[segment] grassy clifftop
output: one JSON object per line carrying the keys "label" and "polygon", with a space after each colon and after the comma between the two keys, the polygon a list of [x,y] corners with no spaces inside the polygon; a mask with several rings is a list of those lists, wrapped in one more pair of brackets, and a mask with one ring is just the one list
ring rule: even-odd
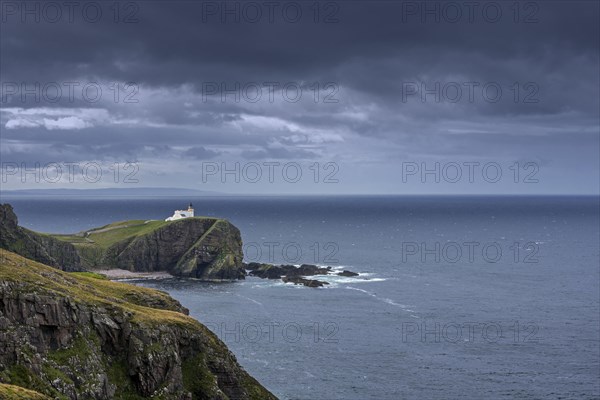
{"label": "grassy clifftop", "polygon": [[5,400],[50,400],[50,398],[34,391],[28,390],[18,386],[4,384],[0,384],[0,399]]}
{"label": "grassy clifftop", "polygon": [[0,247],[26,257],[63,270],[81,270],[118,268],[140,272],[167,271],[175,275],[213,281],[244,279],[245,273],[242,262],[243,258],[241,235],[237,228],[224,219],[204,217],[187,218],[171,222],[151,220],[141,220],[121,221],[75,234],[67,235],[50,235],[37,233],[18,226],[17,218],[9,204],[0,205]]}
{"label": "grassy clifftop", "polygon": [[120,241],[150,233],[155,230],[169,224],[169,222],[156,220],[127,220],[113,223],[87,231],[75,234],[65,235],[56,234],[51,236],[62,241],[71,243],[77,245],[93,245],[105,249]]}
{"label": "grassy clifftop", "polygon": [[198,327],[198,322],[185,315],[189,312],[182,305],[164,292],[123,283],[110,281],[94,274],[83,272],[67,273],[19,256],[13,253],[0,249],[0,282],[17,282],[24,292],[42,293],[69,297],[84,301],[88,304],[96,306],[108,307],[119,306],[131,314],[134,319],[147,322],[171,322]]}
{"label": "grassy clifftop", "polygon": [[[144,398],[167,399],[275,399],[272,395],[238,365],[235,358],[215,335],[197,321],[186,315],[187,310],[164,292],[101,279],[90,273],[67,273],[0,249],[0,337],[0,383],[23,387],[54,399],[140,399]],[[19,389],[5,385],[0,387],[0,398],[14,399],[25,398],[36,399],[45,397],[19,397]]]}

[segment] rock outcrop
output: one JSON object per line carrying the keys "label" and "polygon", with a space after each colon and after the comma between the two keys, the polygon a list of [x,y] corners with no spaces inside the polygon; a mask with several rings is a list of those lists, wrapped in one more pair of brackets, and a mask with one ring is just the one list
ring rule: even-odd
{"label": "rock outcrop", "polygon": [[[248,275],[259,277],[265,279],[280,279],[285,283],[293,283],[315,288],[324,286],[330,284],[328,282],[314,279],[306,279],[305,276],[326,275],[330,275],[334,274],[331,267],[322,267],[311,264],[303,264],[298,267],[291,265],[274,265],[266,263],[260,263],[253,262],[244,264],[244,268],[249,271]],[[343,272],[337,273],[337,275],[348,277],[358,276],[359,274],[345,269]]]}
{"label": "rock outcrop", "polygon": [[297,277],[319,275],[328,275],[331,271],[331,267],[321,267],[311,264],[303,264],[299,267],[292,265],[276,265],[252,262],[244,265],[245,269],[250,270],[249,275],[256,276],[268,279],[280,279],[283,275],[289,278],[293,277]]}
{"label": "rock outcrop", "polygon": [[[267,400],[276,398],[240,367],[234,356],[218,338],[204,326],[185,315],[188,311],[164,292],[95,278],[92,274],[66,273],[0,249],[0,383],[14,385],[35,391],[52,399],[140,399],[144,398],[165,399],[246,399]],[[14,386],[0,385],[0,393],[8,392]]]}
{"label": "rock outcrop", "polygon": [[244,279],[245,273],[242,262],[243,258],[241,234],[239,230],[226,220],[211,218],[188,218],[167,223],[142,235],[138,235],[127,238],[109,246],[99,260],[97,267],[119,268],[137,272],[166,271],[176,276],[190,277],[207,281],[218,281]]}
{"label": "rock outcrop", "polygon": [[78,253],[73,245],[56,239],[48,235],[40,234],[18,226],[18,220],[10,204],[0,204],[0,248],[11,251],[30,259],[67,271],[82,271],[83,267]]}
{"label": "rock outcrop", "polygon": [[188,218],[172,222],[158,221],[125,221],[73,235],[49,235],[37,233],[18,226],[18,221],[10,204],[0,204],[0,247],[36,261],[67,271],[76,271],[117,268],[140,272],[165,271],[177,276],[195,278],[208,281],[224,281],[244,279],[242,244],[240,231],[226,220],[215,218]]}
{"label": "rock outcrop", "polygon": [[310,279],[308,279],[300,277],[287,277],[285,276],[281,278],[284,283],[293,283],[296,285],[304,285],[304,286],[316,288],[317,287],[322,287],[329,284],[328,282]]}

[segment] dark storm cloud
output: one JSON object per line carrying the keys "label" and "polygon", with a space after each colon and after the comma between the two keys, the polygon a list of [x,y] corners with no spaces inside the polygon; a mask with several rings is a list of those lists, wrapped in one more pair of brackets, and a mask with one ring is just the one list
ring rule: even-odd
{"label": "dark storm cloud", "polygon": [[[394,66],[394,74],[411,73],[443,66],[447,73],[481,74],[497,78],[500,71],[467,62],[475,56],[481,61],[516,59],[535,65],[540,58],[561,63],[567,55],[587,55],[597,58],[598,40],[598,3],[589,1],[557,2],[534,2],[540,8],[534,15],[535,23],[514,23],[511,5],[500,1],[503,16],[495,23],[488,22],[477,12],[472,23],[468,23],[466,14],[459,23],[437,22],[431,16],[423,23],[418,15],[406,15],[407,3],[414,3],[421,7],[421,2],[338,2],[337,23],[313,23],[310,14],[296,23],[289,23],[278,16],[273,23],[235,22],[232,16],[223,24],[218,16],[209,15],[203,23],[206,2],[224,7],[221,2],[138,1],[137,23],[113,23],[108,4],[104,3],[104,16],[98,23],[89,23],[76,13],[73,23],[21,22],[18,14],[5,15],[6,21],[2,25],[2,51],[10,57],[1,57],[4,79],[17,79],[44,74],[55,79],[67,79],[78,73],[125,81],[147,82],[156,85],[173,85],[217,80],[302,79],[308,77],[325,77],[329,71],[356,60],[368,60],[375,65],[398,57],[409,64]],[[301,2],[304,14],[310,11],[310,5]]]}
{"label": "dark storm cloud", "polygon": [[[411,156],[454,157],[487,154],[541,159],[564,158],[570,165],[579,152],[597,147],[599,96],[599,3],[595,1],[479,2],[471,15],[466,2],[347,1],[318,3],[318,22],[314,21],[315,2],[279,2],[271,24],[265,2],[256,2],[264,13],[260,22],[253,23],[241,12],[245,2],[141,1],[122,4],[116,24],[110,2],[100,2],[104,15],[96,22],[88,22],[81,14],[82,1],[70,23],[64,8],[62,21],[51,24],[43,14],[38,24],[28,15],[23,23],[21,12],[25,2],[2,2],[0,65],[3,92],[0,117],[3,160],[45,160],[60,157],[77,159],[181,159],[197,161],[236,157],[243,159],[304,159],[328,157],[371,163]],[[22,83],[77,82],[74,100],[64,94],[57,102],[4,95]],[[234,87],[258,84],[262,89],[260,102],[230,94],[221,97],[221,85],[230,90]],[[95,103],[83,98],[79,89],[94,81],[102,86],[102,98]],[[290,101],[280,89],[289,82],[302,89],[302,101]],[[300,5],[303,16],[293,24],[280,11],[291,4]],[[114,100],[111,84],[135,84]],[[462,15],[458,22],[449,21],[454,14],[449,4],[457,4]],[[431,93],[423,96],[422,90],[441,92],[441,100]],[[222,7],[241,11],[225,14],[222,22]],[[457,88],[461,90],[459,101],[450,101]],[[493,23],[492,19],[498,6],[503,14]],[[278,85],[273,93],[264,86],[268,82]],[[29,1],[29,7],[43,7],[43,2]],[[502,90],[501,98],[493,98],[496,87]],[[593,165],[598,156],[591,155],[587,165]],[[128,93],[136,102],[123,102]],[[424,6],[433,12],[422,14]],[[52,113],[48,109],[68,110]]]}

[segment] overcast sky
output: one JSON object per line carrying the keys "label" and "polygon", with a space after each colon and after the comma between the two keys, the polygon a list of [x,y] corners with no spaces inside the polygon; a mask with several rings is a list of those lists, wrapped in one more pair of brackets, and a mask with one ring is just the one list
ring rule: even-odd
{"label": "overcast sky", "polygon": [[[599,120],[599,1],[477,2],[340,1],[252,2],[162,1],[115,2],[111,1],[56,3],[2,0],[0,47],[2,94],[0,110],[2,189],[133,187],[178,187],[234,193],[487,194],[599,194]],[[24,175],[16,166],[30,169]]]}

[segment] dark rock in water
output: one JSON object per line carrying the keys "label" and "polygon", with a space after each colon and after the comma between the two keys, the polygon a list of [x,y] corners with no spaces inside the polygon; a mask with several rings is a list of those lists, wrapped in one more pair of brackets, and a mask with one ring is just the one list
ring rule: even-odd
{"label": "dark rock in water", "polygon": [[[308,287],[321,287],[330,283],[324,281],[305,279],[306,276],[323,275],[328,275],[332,274],[331,267],[321,267],[311,264],[303,264],[299,267],[291,265],[280,265],[278,266],[270,264],[253,262],[253,263],[244,264],[245,269],[250,271],[249,275],[259,277],[265,279],[282,279],[283,282],[288,283],[301,284]],[[360,274],[346,270],[337,274],[341,276],[357,276]]]}
{"label": "dark rock in water", "polygon": [[[247,265],[247,269],[250,269],[249,275],[259,277],[265,279],[279,279],[287,273],[288,269],[286,267],[288,266],[277,266],[268,264],[250,263],[253,265]],[[296,267],[290,266],[294,269]]]}
{"label": "dark rock in water", "polygon": [[293,283],[296,285],[300,284],[309,287],[314,287],[312,288],[321,287],[329,284],[328,282],[316,280],[301,278],[303,277],[287,277],[285,276],[281,278],[284,283]]}
{"label": "dark rock in water", "polygon": [[319,275],[328,275],[331,271],[331,267],[321,267],[310,264],[303,264],[299,267],[292,265],[280,265],[278,266],[270,264],[250,263],[245,265],[246,269],[250,270],[249,275],[267,279],[278,279],[284,276],[291,277],[297,277]]}
{"label": "dark rock in water", "polygon": [[244,263],[243,265],[246,270],[250,270],[253,271],[258,269],[265,264],[263,264],[255,262],[252,262],[248,263]]}
{"label": "dark rock in water", "polygon": [[342,270],[344,271],[338,273],[337,275],[347,277],[352,277],[357,276],[360,274],[350,271],[346,270]]}
{"label": "dark rock in water", "polygon": [[331,267],[320,267],[315,265],[309,264],[302,264],[299,268],[295,268],[294,273],[298,276],[326,275],[329,274],[331,270]]}

